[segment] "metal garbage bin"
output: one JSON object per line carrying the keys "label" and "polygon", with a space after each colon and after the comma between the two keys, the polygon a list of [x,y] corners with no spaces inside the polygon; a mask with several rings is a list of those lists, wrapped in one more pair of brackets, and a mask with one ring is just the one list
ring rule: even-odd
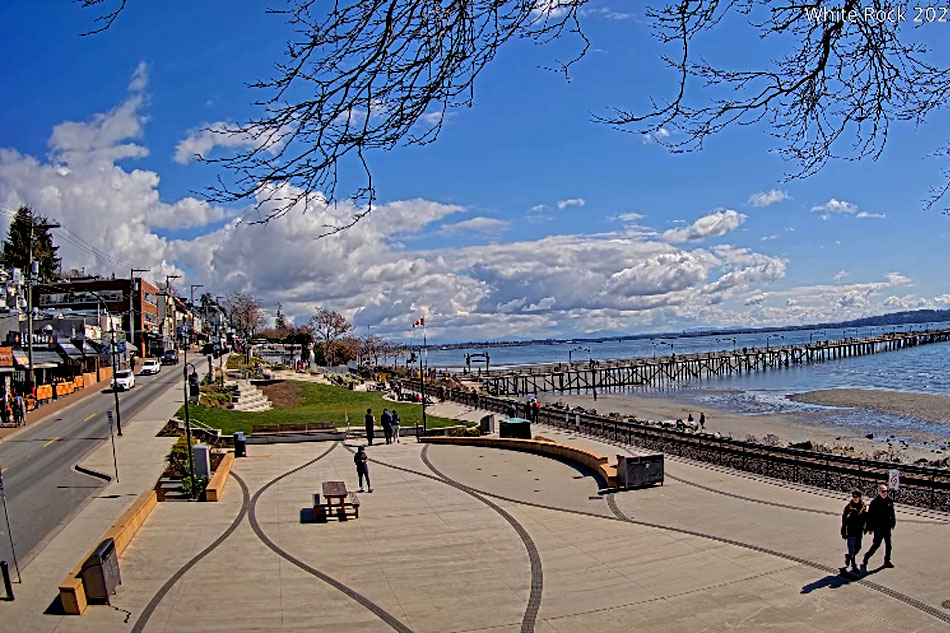
{"label": "metal garbage bin", "polygon": [[664,479],[664,457],[662,453],[642,456],[630,456],[618,455],[618,464],[617,468],[618,478],[618,485],[622,488],[636,488],[659,483],[662,486]]}
{"label": "metal garbage bin", "polygon": [[500,421],[499,426],[499,437],[504,438],[531,439],[531,425],[528,420],[521,418],[507,418]]}
{"label": "metal garbage bin", "polygon": [[246,457],[246,440],[244,432],[238,431],[239,432],[234,432],[233,437],[235,457]]}
{"label": "metal garbage bin", "polygon": [[82,565],[81,572],[86,595],[89,602],[100,601],[110,605],[110,595],[114,594],[117,586],[121,583],[117,554],[114,541],[111,537],[102,541]]}

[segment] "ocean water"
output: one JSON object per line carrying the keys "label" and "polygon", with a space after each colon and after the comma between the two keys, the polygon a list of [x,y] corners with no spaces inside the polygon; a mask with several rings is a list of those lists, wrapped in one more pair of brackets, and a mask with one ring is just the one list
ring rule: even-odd
{"label": "ocean water", "polygon": [[[825,389],[858,388],[901,391],[940,395],[950,395],[950,346],[948,342],[819,363],[677,384],[667,387],[633,387],[610,393],[616,396],[629,393],[641,396],[671,397],[704,408],[717,409],[740,415],[759,415],[777,413],[797,413],[803,422],[823,427],[838,427],[861,433],[922,443],[950,441],[950,424],[941,424],[862,409],[844,409],[799,403],[788,399],[787,395]],[[574,361],[644,357],[669,355],[671,349],[678,354],[748,347],[759,348],[821,340],[879,335],[895,328],[861,328],[809,330],[747,335],[662,338],[663,343],[647,339],[618,343],[557,344],[465,350],[428,350],[428,366],[458,370],[465,365],[465,353],[488,352],[492,368],[567,361],[569,349]],[[949,322],[913,326],[915,330],[950,327]]]}

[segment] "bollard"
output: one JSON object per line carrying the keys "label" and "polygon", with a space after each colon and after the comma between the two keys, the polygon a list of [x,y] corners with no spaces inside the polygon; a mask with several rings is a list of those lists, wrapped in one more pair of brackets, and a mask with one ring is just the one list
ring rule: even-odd
{"label": "bollard", "polygon": [[14,601],[14,595],[11,582],[8,563],[4,560],[0,562],[0,574],[2,574],[2,578],[5,590],[6,599],[10,601]]}

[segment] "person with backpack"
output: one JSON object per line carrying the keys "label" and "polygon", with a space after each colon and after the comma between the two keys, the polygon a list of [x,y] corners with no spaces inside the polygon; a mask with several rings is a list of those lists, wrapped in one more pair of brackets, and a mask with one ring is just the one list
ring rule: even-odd
{"label": "person with backpack", "polygon": [[867,507],[862,498],[861,490],[855,489],[852,493],[852,499],[845,507],[842,514],[841,537],[847,541],[847,552],[845,556],[845,572],[850,565],[853,573],[859,573],[858,562],[857,558],[862,546],[862,536],[864,532],[867,520]]}
{"label": "person with backpack", "polygon": [[873,532],[873,541],[871,546],[864,556],[861,568],[862,573],[867,573],[867,565],[870,558],[877,550],[883,540],[885,546],[883,567],[888,568],[894,567],[891,561],[891,532],[896,524],[896,520],[893,502],[888,493],[888,488],[886,484],[881,484],[878,488],[878,494],[870,503],[867,515],[866,532]]}

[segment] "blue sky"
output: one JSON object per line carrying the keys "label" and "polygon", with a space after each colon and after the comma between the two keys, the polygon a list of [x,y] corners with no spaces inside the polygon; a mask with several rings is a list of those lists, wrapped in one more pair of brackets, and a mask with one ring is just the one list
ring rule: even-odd
{"label": "blue sky", "polygon": [[[176,272],[218,294],[247,289],[272,313],[276,303],[302,323],[319,304],[345,313],[362,330],[404,339],[409,325],[424,313],[433,341],[619,333],[739,325],[794,324],[924,307],[950,307],[943,275],[949,218],[920,204],[947,164],[927,157],[950,137],[947,114],[941,111],[921,128],[895,123],[884,155],[878,162],[833,162],[811,179],[783,182],[788,171],[765,124],[738,128],[714,137],[699,154],[672,154],[643,135],[621,133],[591,120],[612,106],[640,107],[675,88],[641,16],[624,13],[625,2],[591,2],[583,24],[593,48],[572,70],[572,82],[541,68],[576,51],[576,40],[544,46],[514,41],[475,83],[475,106],[450,112],[437,143],[369,155],[381,207],[343,235],[316,240],[328,218],[351,212],[346,206],[290,216],[264,227],[239,222],[254,215],[249,205],[211,206],[195,195],[214,180],[217,168],[188,159],[190,149],[224,155],[201,129],[212,124],[244,120],[255,113],[247,82],[269,75],[288,34],[280,16],[267,16],[258,2],[210,0],[170,7],[135,0],[106,33],[80,38],[96,14],[72,4],[11,0],[0,5],[0,83],[7,98],[0,110],[0,208],[10,211],[23,202],[63,223],[72,234],[56,233],[67,266],[127,275],[130,267],[150,267],[155,280]],[[769,55],[771,43],[734,47],[743,32],[727,25],[706,52],[718,61],[739,65],[750,55]],[[343,171],[344,185],[357,182],[358,173]]]}

